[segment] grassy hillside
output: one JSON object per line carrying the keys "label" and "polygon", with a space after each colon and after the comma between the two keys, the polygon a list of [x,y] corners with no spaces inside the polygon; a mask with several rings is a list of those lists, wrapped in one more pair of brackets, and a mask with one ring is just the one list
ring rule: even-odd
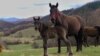
{"label": "grassy hillside", "polygon": [[13,26],[14,26],[14,24],[1,20],[0,21],[0,31],[10,28]]}
{"label": "grassy hillside", "polygon": [[23,37],[30,37],[34,36],[34,37],[39,35],[38,31],[36,31],[35,32],[34,27],[32,27],[22,30],[19,31],[13,34],[12,34],[9,36],[7,37],[20,37],[21,34],[22,36]]}
{"label": "grassy hillside", "polygon": [[73,13],[71,14],[76,13],[82,13],[80,14],[84,13],[96,10],[96,9],[100,8],[100,1],[93,1],[95,2],[91,2],[84,5],[78,8],[74,9]]}
{"label": "grassy hillside", "polygon": [[[69,11],[69,13],[66,12],[69,10],[63,11],[63,13],[72,15],[80,15],[85,21],[86,25],[92,26],[99,25],[100,25],[100,13],[99,15],[100,11],[100,1],[93,1],[95,2],[91,2],[84,5],[78,8],[72,10],[71,8]],[[97,11],[98,11],[98,12],[97,13]]]}

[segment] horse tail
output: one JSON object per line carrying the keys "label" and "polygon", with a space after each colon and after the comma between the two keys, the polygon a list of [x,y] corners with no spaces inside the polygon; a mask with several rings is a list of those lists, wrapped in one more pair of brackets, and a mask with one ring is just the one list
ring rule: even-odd
{"label": "horse tail", "polygon": [[84,37],[83,38],[84,33],[83,31],[84,31],[83,27],[84,29],[84,21],[81,16],[75,15],[75,16],[80,23],[81,25],[80,29],[78,33],[81,38],[80,39],[81,43],[83,44],[84,39],[83,41]]}

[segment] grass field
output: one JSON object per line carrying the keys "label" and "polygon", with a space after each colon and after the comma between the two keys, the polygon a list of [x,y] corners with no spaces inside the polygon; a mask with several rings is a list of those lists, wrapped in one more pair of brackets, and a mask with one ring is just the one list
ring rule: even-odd
{"label": "grass field", "polygon": [[[10,50],[4,50],[1,54],[0,52],[0,56],[43,56],[43,49],[42,48],[36,49],[32,49],[31,45],[29,43],[28,45],[22,44],[24,45],[20,44],[22,45],[11,45],[9,46]],[[91,47],[83,48],[83,51],[81,52],[77,52],[79,53],[75,52],[76,47],[75,49],[75,47],[72,48],[74,55],[75,56],[100,56],[100,46],[96,47],[93,46],[89,46]],[[48,51],[49,56],[66,56],[67,55],[66,52],[66,47],[62,47],[62,53],[61,54],[57,54],[57,48],[55,47],[53,48],[49,48]]]}

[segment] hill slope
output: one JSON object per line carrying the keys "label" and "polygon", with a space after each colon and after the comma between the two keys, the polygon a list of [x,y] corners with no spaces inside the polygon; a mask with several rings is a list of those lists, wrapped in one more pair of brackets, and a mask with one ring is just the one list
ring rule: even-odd
{"label": "hill slope", "polygon": [[10,28],[15,25],[13,24],[12,23],[1,20],[0,21],[0,31],[4,30],[8,28]]}
{"label": "hill slope", "polygon": [[[16,32],[16,33],[9,35],[9,37],[20,37],[18,38],[23,37],[35,37],[39,35],[38,31],[36,31],[35,32],[34,27],[29,27],[31,28],[24,29]],[[21,37],[21,35],[22,35],[22,36]]]}

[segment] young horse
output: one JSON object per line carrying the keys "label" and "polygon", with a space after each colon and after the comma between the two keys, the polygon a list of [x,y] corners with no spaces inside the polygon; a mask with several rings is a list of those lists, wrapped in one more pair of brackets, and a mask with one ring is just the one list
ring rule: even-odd
{"label": "young horse", "polygon": [[[52,22],[55,26],[59,26],[57,25],[62,26],[66,29],[66,33],[68,33],[67,36],[70,35],[74,35],[77,43],[77,50],[75,51],[82,51],[82,35],[83,27],[83,23],[81,17],[76,15],[77,16],[67,16],[59,11],[58,8],[58,3],[55,5],[51,5],[51,3],[49,3],[50,9],[50,18]],[[60,53],[60,39],[59,42],[59,49],[58,53]]]}
{"label": "young horse", "polygon": [[99,26],[96,26],[92,27],[84,27],[83,32],[84,39],[83,40],[85,46],[89,46],[88,43],[88,39],[87,41],[88,36],[92,37],[96,37],[95,40],[95,46],[97,46],[99,42],[99,40],[100,28]]}
{"label": "young horse", "polygon": [[66,34],[67,34],[64,28],[64,27],[59,26],[53,27],[48,26],[43,23],[40,21],[40,16],[38,19],[34,18],[33,17],[34,22],[35,30],[38,30],[39,31],[42,38],[43,38],[43,42],[44,52],[44,56],[48,56],[47,51],[47,42],[48,38],[55,38],[51,36],[55,35],[55,37],[57,37],[63,40],[67,46],[68,54],[69,52],[68,56],[73,56],[71,48],[71,44],[69,40],[66,38]]}

